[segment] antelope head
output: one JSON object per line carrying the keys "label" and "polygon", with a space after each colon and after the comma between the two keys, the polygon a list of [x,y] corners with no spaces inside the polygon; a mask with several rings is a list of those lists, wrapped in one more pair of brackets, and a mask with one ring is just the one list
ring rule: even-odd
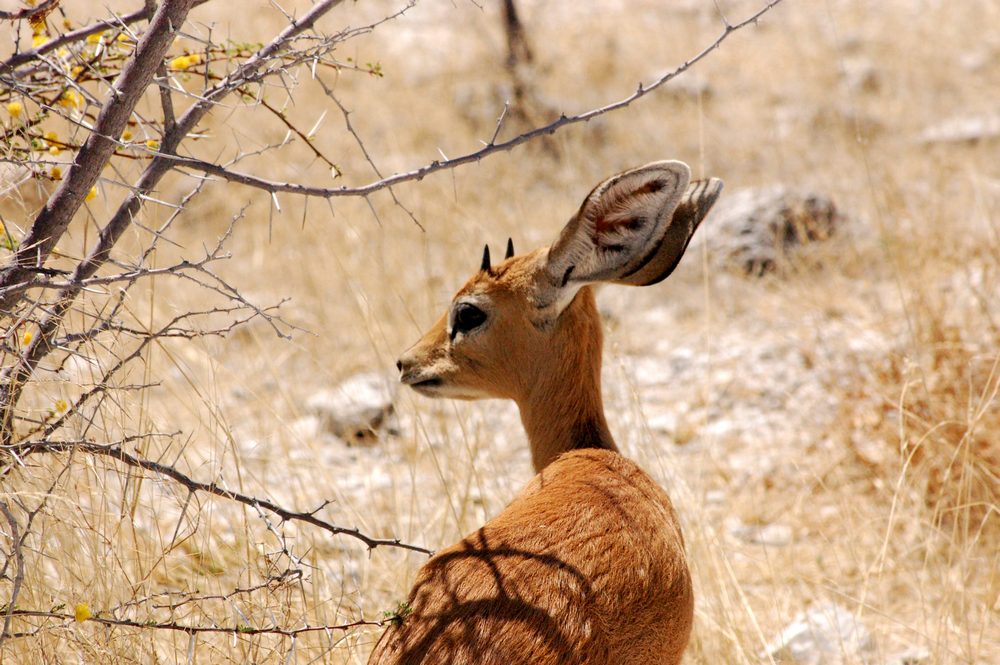
{"label": "antelope head", "polygon": [[604,283],[644,286],[660,282],[673,271],[702,219],[720,194],[723,184],[717,179],[690,181],[690,169],[679,161],[659,161],[612,176],[594,188],[551,246],[516,256],[509,240],[504,260],[493,266],[487,245],[479,269],[455,295],[448,310],[397,362],[402,382],[425,396],[463,399],[510,398],[518,404],[526,428],[532,436],[530,420],[545,412],[548,418],[577,418],[576,413],[591,413],[588,419],[604,421],[600,394],[601,324],[590,285]]}

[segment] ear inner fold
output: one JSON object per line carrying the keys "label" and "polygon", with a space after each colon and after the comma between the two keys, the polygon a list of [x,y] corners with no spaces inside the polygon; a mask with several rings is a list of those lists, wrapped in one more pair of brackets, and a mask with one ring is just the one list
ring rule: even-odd
{"label": "ear inner fold", "polygon": [[718,179],[712,179],[694,181],[689,184],[668,225],[659,241],[653,244],[642,260],[631,270],[613,282],[637,286],[645,286],[657,283],[664,279],[675,269],[695,231],[721,193],[724,184]]}
{"label": "ear inner fold", "polygon": [[578,212],[565,228],[550,249],[547,260],[547,270],[553,285],[565,286],[566,277],[573,282],[587,283],[599,281],[614,281],[643,267],[650,248],[660,242],[677,206],[685,193],[690,177],[690,169],[681,162],[663,160],[613,176],[600,184],[587,196]]}

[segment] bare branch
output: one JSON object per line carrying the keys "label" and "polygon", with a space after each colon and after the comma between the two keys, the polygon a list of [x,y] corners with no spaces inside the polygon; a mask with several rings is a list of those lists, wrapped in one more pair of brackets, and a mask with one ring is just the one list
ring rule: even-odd
{"label": "bare branch", "polygon": [[[10,70],[60,48],[80,41],[91,35],[98,34],[108,29],[127,26],[147,19],[153,15],[157,5],[152,2],[144,2],[144,8],[128,14],[108,20],[98,21],[94,23],[63,34],[35,48],[15,54],[0,64],[0,74],[9,74]],[[210,0],[195,0],[193,6],[198,6]],[[31,8],[33,12],[39,9]]]}
{"label": "bare branch", "polygon": [[108,457],[133,467],[145,469],[178,482],[192,492],[201,492],[227,499],[250,507],[263,509],[279,517],[284,521],[293,521],[307,523],[322,529],[334,535],[345,535],[363,542],[370,550],[379,547],[393,547],[430,555],[434,552],[426,548],[405,543],[397,539],[380,539],[365,535],[358,529],[337,526],[316,516],[315,511],[303,512],[289,510],[267,499],[261,499],[220,487],[217,483],[204,483],[193,479],[171,466],[130,454],[115,444],[100,444],[85,440],[69,441],[33,441],[8,445],[0,445],[0,452],[13,455],[20,459],[34,453],[53,453],[69,451],[78,451]]}
{"label": "bare branch", "polygon": [[44,0],[43,2],[33,7],[27,7],[17,11],[0,10],[0,20],[19,20],[28,19],[48,13],[52,9],[54,9],[60,0]]}
{"label": "bare branch", "polygon": [[504,106],[497,120],[495,130],[490,140],[486,145],[491,146],[495,144],[503,126],[506,117],[509,110],[509,102],[505,101]]}
{"label": "bare branch", "polygon": [[[153,605],[154,608],[174,610],[188,604],[215,600],[220,601],[228,600],[237,596],[249,594],[264,589],[269,589],[286,584],[291,580],[302,579],[302,570],[286,570],[279,574],[271,577],[258,584],[247,587],[238,587],[224,594],[193,595],[187,594],[177,602],[169,601],[165,604]],[[177,595],[176,593],[167,592],[166,596]]]}
{"label": "bare branch", "polygon": [[290,131],[298,136],[317,158],[324,162],[331,170],[335,177],[341,175],[340,169],[316,147],[311,137],[302,132],[299,128],[289,121],[284,112],[268,104],[265,100],[261,99],[258,103],[270,112]]}
{"label": "bare branch", "polygon": [[[350,112],[339,100],[321,78],[317,77],[317,81],[323,89],[325,93],[337,106],[341,112],[344,119],[346,129],[351,134],[369,165],[378,178],[383,178],[382,173],[373,160],[360,136],[353,126],[350,120]],[[416,225],[422,230],[425,229],[408,208],[402,204],[391,187],[387,187],[390,195],[396,205],[405,212]],[[372,207],[369,201],[369,206]]]}
{"label": "bare branch", "polygon": [[24,560],[17,521],[6,502],[0,501],[0,511],[3,515],[10,530],[11,552],[10,556],[15,559],[15,569],[10,598],[7,603],[3,626],[3,631],[0,635],[0,647],[9,634],[12,618],[23,581],[24,575]]}
{"label": "bare branch", "polygon": [[[31,277],[25,267],[41,264],[48,255],[98,176],[100,169],[111,155],[135,102],[126,105],[124,97],[137,99],[145,90],[193,0],[166,0],[115,84],[119,100],[109,98],[87,143],[77,156],[77,163],[51,198],[8,266],[0,271],[0,313],[9,310],[14,300],[4,289]],[[77,277],[89,277],[106,259],[111,249],[139,211],[143,201],[173,164],[170,158],[182,141],[222,98],[260,76],[264,64],[291,40],[313,26],[317,20],[344,0],[321,0],[299,19],[294,21],[270,42],[209,90],[177,120],[172,131],[164,135],[159,152],[141,176],[130,196],[126,198],[102,232],[98,244],[89,257],[78,265]],[[134,70],[144,78],[126,81],[126,75]],[[175,17],[176,6],[183,5],[183,14]],[[81,166],[85,154],[91,155],[86,162],[87,168]],[[103,125],[101,118],[111,116]],[[96,157],[103,153],[103,158],[98,162]],[[93,142],[95,148],[87,152]]]}
{"label": "bare branch", "polygon": [[[108,626],[138,628],[138,629],[180,631],[188,634],[211,633],[219,633],[248,636],[270,634],[290,637],[313,632],[343,631],[366,626],[380,627],[385,625],[385,621],[378,621],[360,619],[349,623],[334,625],[307,625],[297,628],[265,627],[259,628],[248,625],[226,626],[212,626],[188,625],[175,622],[143,622],[127,619],[117,619],[98,615],[87,618],[86,621]],[[62,620],[66,626],[75,621],[74,615],[55,612],[24,610],[11,610],[10,615],[21,617],[36,617]],[[0,638],[6,637],[17,638],[33,636],[37,631],[20,633],[4,633]]]}
{"label": "bare branch", "polygon": [[[139,212],[145,199],[163,176],[174,164],[172,158],[181,142],[219,99],[244,85],[249,78],[257,75],[264,64],[290,40],[313,26],[318,19],[344,0],[321,0],[300,19],[293,22],[268,44],[209,91],[176,122],[172,131],[164,136],[159,154],[145,170],[133,190],[101,232],[97,244],[87,257],[76,265],[71,282],[77,283],[91,276],[108,260],[111,250]],[[34,276],[26,267],[34,263],[40,264],[55,245],[55,239],[37,230],[45,226],[54,232],[57,220],[61,226],[56,234],[61,236],[73,215],[65,212],[70,206],[75,213],[104,163],[100,162],[93,174],[80,167],[79,172],[88,172],[86,188],[80,191],[60,187],[50,200],[45,210],[53,209],[55,220],[37,220],[9,266],[0,272],[0,312],[7,311],[19,296],[19,289],[6,289]],[[23,386],[43,358],[53,350],[52,340],[61,321],[83,287],[73,286],[59,293],[56,304],[39,324],[39,332],[17,362],[0,372],[0,443],[8,443],[12,434],[13,412]],[[129,63],[136,61],[143,46],[151,42],[150,33],[156,32],[151,26]],[[146,64],[147,86],[152,78],[152,73],[163,54],[159,53],[155,62]],[[173,26],[159,29],[169,37],[181,22],[177,21]],[[105,136],[100,146],[113,148],[116,143]],[[119,136],[127,118],[126,113],[113,136]],[[69,192],[60,206],[56,204],[61,192]],[[153,18],[154,26],[163,20],[162,11]],[[189,5],[193,0],[167,0],[164,6],[172,1]],[[112,104],[110,99],[102,111],[102,118]],[[85,151],[81,150],[77,158],[78,165]],[[99,134],[95,131],[87,145]],[[127,75],[125,70],[116,85]]]}
{"label": "bare branch", "polygon": [[[21,246],[4,269],[0,269],[0,286],[9,286],[31,276],[26,267],[42,264],[63,234],[91,188],[96,182],[101,170],[113,153],[133,109],[152,81],[155,72],[172,42],[177,29],[184,21],[194,0],[163,0],[149,27],[116,80],[85,145],[77,153],[74,164],[33,223]],[[11,298],[0,295],[0,312],[8,310],[14,302]]]}
{"label": "bare branch", "polygon": [[458,157],[433,161],[414,170],[395,174],[361,186],[353,187],[321,187],[269,180],[245,173],[233,171],[212,163],[190,158],[174,157],[178,166],[189,167],[226,180],[274,193],[289,193],[323,198],[367,196],[381,190],[407,181],[419,181],[431,174],[475,162],[495,153],[508,151],[535,138],[552,134],[567,126],[588,121],[605,114],[624,108],[682,74],[706,57],[717,48],[733,33],[755,22],[783,0],[772,0],[748,18],[736,24],[727,24],[724,30],[714,41],[693,57],[648,85],[639,84],[635,92],[620,100],[574,115],[563,115],[554,121],[523,133],[505,141],[496,142],[495,138],[478,150]]}

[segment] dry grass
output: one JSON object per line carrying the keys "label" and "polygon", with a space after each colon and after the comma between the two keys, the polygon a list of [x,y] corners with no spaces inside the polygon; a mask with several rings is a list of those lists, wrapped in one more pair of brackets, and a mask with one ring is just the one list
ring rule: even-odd
{"label": "dry grass", "polygon": [[[423,232],[385,195],[327,205],[282,198],[283,213],[270,216],[266,196],[217,184],[185,213],[174,248],[156,257],[164,263],[217,235],[242,203],[252,202],[232,241],[227,276],[260,303],[291,296],[285,317],[310,331],[284,343],[264,327],[251,327],[227,339],[158,345],[131,381],[154,378],[160,385],[103,409],[102,433],[183,431],[182,437],[150,440],[144,454],[302,510],[334,498],[322,514],[332,521],[437,549],[494,515],[531,475],[521,429],[510,405],[438,403],[400,394],[401,434],[364,449],[301,433],[308,396],[359,370],[384,369],[441,311],[489,241],[497,250],[509,234],[522,251],[550,241],[593,183],[620,168],[675,157],[736,187],[780,182],[829,192],[853,221],[788,276],[753,280],[705,271],[705,256],[690,255],[675,276],[657,288],[601,294],[608,321],[606,389],[612,429],[625,449],[668,487],[683,517],[698,597],[696,627],[687,663],[758,663],[761,647],[794,615],[814,602],[832,600],[857,613],[877,637],[877,663],[910,646],[925,647],[934,663],[1000,663],[1000,442],[1000,172],[996,141],[927,146],[915,139],[924,127],[944,117],[995,110],[1000,82],[999,4],[885,2],[873,13],[864,1],[783,4],[757,28],[737,34],[679,84],[621,112],[555,135],[553,151],[528,147],[394,190],[425,228]],[[219,501],[192,499],[169,482],[80,455],[37,462],[0,489],[29,503],[53,495],[38,518],[20,607],[44,609],[83,602],[100,611],[163,593],[222,594],[255,584],[290,565],[256,513]],[[470,3],[425,3],[403,19],[350,44],[357,62],[381,61],[385,79],[342,75],[336,87],[383,173],[471,150],[492,133],[504,83],[498,18]],[[555,107],[573,112],[629,94],[637,83],[682,62],[719,33],[714,3],[633,1],[587,10],[574,3],[525,3],[524,16],[539,58],[536,86]],[[299,525],[282,529],[302,563],[304,579],[226,600],[206,600],[169,611],[140,602],[129,616],[207,625],[333,624],[378,616],[405,596],[422,556],[364,547]],[[22,620],[14,628],[48,627],[37,635],[5,643],[0,662],[287,662],[364,662],[375,630],[300,636],[212,636]],[[371,173],[323,94],[304,84],[288,114],[308,128],[326,109],[319,142],[359,184]],[[215,116],[199,149],[212,155],[237,141],[249,147],[282,138],[283,130],[236,110]],[[153,321],[195,304],[200,296],[166,281],[132,304],[137,320]],[[251,167],[273,179],[327,180],[304,148],[281,162],[262,159]],[[258,40],[281,21],[266,8],[234,18],[233,33]],[[788,545],[760,545],[734,535],[733,523],[788,527]],[[84,380],[83,368],[54,382],[36,397],[40,409]],[[348,3],[329,23],[331,28],[382,8]],[[873,76],[860,86],[849,85],[850,73],[869,62]],[[231,19],[211,3],[197,12],[202,21]],[[709,92],[692,95],[683,82],[707,81]],[[722,3],[735,18],[754,4]],[[182,191],[179,179],[164,185],[163,199]],[[81,226],[70,241],[79,252],[86,238]],[[22,191],[27,210],[39,200]]]}

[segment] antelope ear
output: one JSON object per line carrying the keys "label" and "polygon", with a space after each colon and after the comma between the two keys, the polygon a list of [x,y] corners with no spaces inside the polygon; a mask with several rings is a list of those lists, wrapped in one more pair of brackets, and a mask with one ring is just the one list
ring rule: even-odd
{"label": "antelope ear", "polygon": [[634,269],[612,281],[616,283],[638,286],[648,286],[662,281],[676,268],[692,236],[723,190],[723,182],[715,177],[704,180],[692,181],[687,187],[660,239],[651,245],[643,258]]}
{"label": "antelope ear", "polygon": [[629,279],[640,274],[645,276],[647,264],[659,255],[659,249],[668,244],[678,250],[673,258],[657,259],[657,265],[670,265],[678,260],[693,230],[688,223],[682,225],[687,229],[683,242],[665,242],[665,236],[674,236],[670,231],[675,212],[684,197],[690,178],[690,170],[685,163],[674,161],[660,161],[615,175],[601,183],[586,197],[579,210],[566,226],[549,250],[545,269],[551,284],[560,290],[574,283],[578,286],[596,281],[618,281],[632,283]]}

